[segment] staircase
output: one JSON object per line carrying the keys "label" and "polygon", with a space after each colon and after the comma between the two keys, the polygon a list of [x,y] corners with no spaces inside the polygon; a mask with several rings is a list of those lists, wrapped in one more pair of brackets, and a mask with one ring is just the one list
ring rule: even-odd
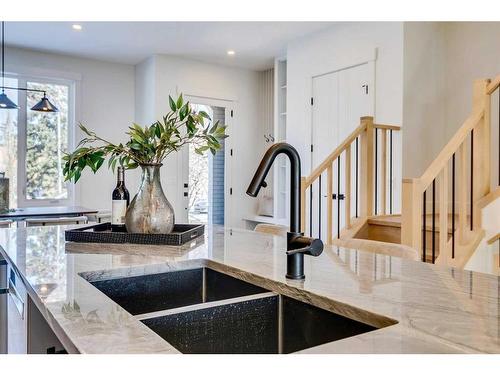
{"label": "staircase", "polygon": [[[392,159],[392,143],[393,135],[400,132],[400,126],[375,124],[372,117],[362,117],[358,128],[340,145],[307,177],[303,177],[301,185],[302,205],[302,230],[306,233],[322,238],[326,243],[346,247],[354,247],[376,252],[383,252],[423,261],[463,268],[481,243],[486,241],[482,221],[482,211],[486,206],[500,197],[499,187],[492,190],[490,178],[491,173],[490,136],[491,132],[490,115],[491,94],[500,87],[500,75],[492,80],[475,80],[473,87],[473,102],[471,114],[419,179],[403,179],[402,190],[402,214],[393,214]],[[497,223],[496,232],[500,224],[500,215],[492,220]]]}
{"label": "staircase", "polygon": [[[401,219],[396,215],[392,215],[393,209],[393,139],[401,130],[400,126],[374,123],[373,118],[367,116],[360,119],[360,125],[307,177],[303,177],[301,183],[301,196],[302,231],[320,238],[328,244],[369,250],[388,254],[401,255],[413,259],[418,258],[415,250],[400,244],[400,226],[396,223]],[[383,241],[372,238],[372,231],[383,237]],[[384,217],[388,218],[388,225],[379,225]],[[383,230],[371,231],[376,227],[383,227]]]}

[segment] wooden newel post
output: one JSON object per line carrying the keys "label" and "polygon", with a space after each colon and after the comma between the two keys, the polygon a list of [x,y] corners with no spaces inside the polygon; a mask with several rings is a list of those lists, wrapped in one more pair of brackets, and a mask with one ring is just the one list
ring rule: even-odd
{"label": "wooden newel post", "polygon": [[481,225],[480,218],[480,213],[476,206],[477,201],[490,192],[491,167],[490,164],[490,131],[490,98],[487,92],[487,88],[489,80],[482,79],[474,81],[473,90],[472,112],[484,111],[483,117],[474,130],[473,135],[473,190],[473,208],[472,206],[474,220],[473,223],[473,230],[480,229]]}
{"label": "wooden newel post", "polygon": [[419,192],[419,187],[417,181],[413,179],[403,179],[402,190],[402,215],[401,238],[401,243],[411,247],[421,252],[422,234],[422,207],[423,203],[421,195]]}
{"label": "wooden newel post", "polygon": [[368,116],[360,118],[361,124],[365,124],[365,130],[361,133],[360,140],[360,164],[359,168],[360,180],[360,213],[362,217],[370,216],[373,215],[374,195],[374,136],[373,117]]}
{"label": "wooden newel post", "polygon": [[301,177],[301,185],[300,189],[301,199],[301,208],[300,206],[301,214],[301,231],[305,233],[306,223],[306,177]]}

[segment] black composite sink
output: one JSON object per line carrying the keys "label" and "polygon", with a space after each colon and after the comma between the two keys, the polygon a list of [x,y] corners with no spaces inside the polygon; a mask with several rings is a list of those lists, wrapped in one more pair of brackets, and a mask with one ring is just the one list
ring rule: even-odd
{"label": "black composite sink", "polygon": [[262,293],[267,291],[259,287],[208,268],[199,268],[194,269],[154,274],[98,281],[92,282],[94,286],[130,313],[136,315],[202,303]]}
{"label": "black composite sink", "polygon": [[91,282],[93,285],[133,315],[153,331],[183,353],[226,354],[237,353],[248,354],[271,353],[291,353],[374,330],[374,327],[283,295],[279,295],[254,285],[208,268],[193,269]]}
{"label": "black composite sink", "polygon": [[249,299],[240,302],[222,303],[214,306],[160,316],[143,320],[143,323],[183,353],[227,354],[234,353],[290,353],[377,329],[376,328],[299,301],[280,295],[267,295],[266,297]]}

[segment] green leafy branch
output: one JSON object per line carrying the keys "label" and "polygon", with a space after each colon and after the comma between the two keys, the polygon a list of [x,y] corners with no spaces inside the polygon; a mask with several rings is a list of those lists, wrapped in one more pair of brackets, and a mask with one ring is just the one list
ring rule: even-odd
{"label": "green leafy branch", "polygon": [[201,154],[209,151],[214,155],[221,147],[220,141],[226,137],[226,127],[218,122],[210,126],[211,120],[210,116],[204,111],[195,112],[188,102],[184,102],[182,94],[175,100],[169,95],[169,104],[171,111],[161,119],[149,126],[142,127],[134,123],[126,134],[131,138],[124,144],[116,144],[98,136],[94,131],[87,129],[83,124],[78,125],[86,136],[79,143],[75,151],[62,157],[65,162],[63,170],[65,180],[72,180],[76,183],[81,176],[82,172],[86,167],[90,169],[95,173],[103,164],[108,157],[108,167],[114,171],[117,164],[127,169],[133,169],[144,164],[160,164],[170,153],[179,151],[185,144],[194,144],[196,153]]}

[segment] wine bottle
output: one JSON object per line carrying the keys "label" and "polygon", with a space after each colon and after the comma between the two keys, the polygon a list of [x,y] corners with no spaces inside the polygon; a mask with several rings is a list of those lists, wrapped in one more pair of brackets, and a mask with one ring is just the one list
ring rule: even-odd
{"label": "wine bottle", "polygon": [[126,232],[125,221],[125,217],[127,208],[130,200],[129,193],[125,185],[124,176],[124,168],[120,166],[117,169],[117,184],[112,194],[112,209],[111,228],[113,232]]}

